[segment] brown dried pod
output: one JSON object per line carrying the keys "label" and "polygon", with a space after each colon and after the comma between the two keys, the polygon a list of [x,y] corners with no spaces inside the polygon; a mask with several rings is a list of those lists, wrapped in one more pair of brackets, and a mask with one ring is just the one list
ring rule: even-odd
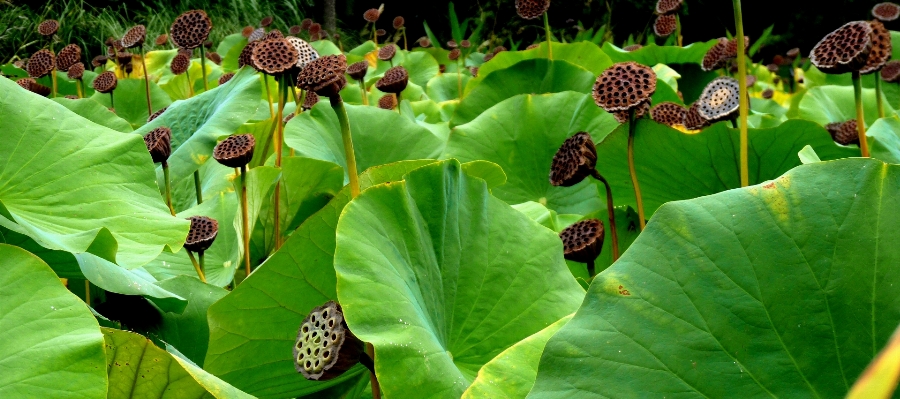
{"label": "brown dried pod", "polygon": [[562,230],[559,235],[563,243],[565,259],[582,263],[589,263],[594,261],[599,255],[602,249],[605,233],[605,229],[602,222],[597,219],[589,219],[583,221],[577,222]]}
{"label": "brown dried pod", "polygon": [[184,52],[179,52],[172,60],[170,64],[170,69],[173,74],[178,75],[186,73],[191,64],[190,53]]}
{"label": "brown dried pod", "polygon": [[554,156],[551,165],[551,169],[549,177],[551,185],[556,186],[569,187],[579,183],[589,176],[595,173],[597,155],[595,146],[590,136],[587,132],[579,132],[564,141]]}
{"label": "brown dried pod", "polygon": [[341,375],[359,362],[362,356],[366,356],[364,352],[364,344],[348,328],[341,307],[333,301],[329,301],[323,305],[315,308],[302,320],[292,352],[296,371],[308,380],[324,381],[332,379]]}
{"label": "brown dried pod", "polygon": [[262,40],[266,35],[266,31],[262,28],[255,28],[248,36],[248,42],[254,42],[260,40]]}
{"label": "brown dried pod", "polygon": [[473,77],[477,77],[479,68],[474,66],[469,68],[471,73]]}
{"label": "brown dried pod", "polygon": [[70,79],[82,79],[85,70],[84,63],[78,62],[68,68],[67,73],[67,77]]}
{"label": "brown dried pod", "polygon": [[853,119],[846,121],[827,124],[825,128],[831,135],[835,142],[842,145],[859,144],[859,138],[857,121]]}
{"label": "brown dried pod", "polygon": [[[650,110],[650,101],[649,99],[639,104],[635,109],[634,107],[634,118],[639,119],[649,114]],[[612,113],[617,122],[623,124],[628,122],[629,116],[629,111],[617,111]]]}
{"label": "brown dried pod", "polygon": [[126,75],[126,76],[132,74],[134,69],[133,64],[129,63],[124,65],[124,71]]}
{"label": "brown dried pod", "polygon": [[[728,41],[726,46],[724,55],[725,59],[733,59],[737,57],[738,53],[737,49],[738,47],[738,38],[733,38]],[[744,48],[745,54],[749,47],[750,41],[748,36],[744,36]]]}
{"label": "brown dried pod", "polygon": [[387,34],[386,30],[382,29],[377,29],[376,31],[376,35],[379,37],[385,36]]}
{"label": "brown dried pod", "polygon": [[484,62],[486,63],[487,62],[494,58],[497,55],[494,53],[489,53],[484,56],[483,61]]}
{"label": "brown dried pod", "polygon": [[39,95],[47,96],[51,93],[51,89],[48,87],[36,82],[35,79],[29,78],[23,78],[16,81],[17,84],[24,89]]}
{"label": "brown dried pod", "polygon": [[461,55],[461,50],[458,48],[454,48],[449,52],[448,57],[451,61],[455,61],[459,59]]}
{"label": "brown dried pod", "polygon": [[729,119],[733,117],[739,111],[740,101],[740,93],[738,81],[734,78],[723,76],[715,79],[706,86],[697,102],[699,105],[698,111],[703,118],[711,122]]}
{"label": "brown dried pod", "polygon": [[168,34],[164,33],[157,36],[154,42],[156,46],[161,46],[165,45],[168,41]]}
{"label": "brown dried pod", "polygon": [[470,48],[471,46],[471,42],[467,39],[465,39],[460,42],[460,47],[465,48]]}
{"label": "brown dried pod", "polygon": [[403,27],[405,23],[405,19],[401,16],[398,16],[393,19],[392,23],[393,29],[397,30]]}
{"label": "brown dried pod", "polygon": [[623,48],[623,50],[627,52],[632,52],[641,49],[643,46],[640,44],[633,44]]}
{"label": "brown dried pod", "polygon": [[13,61],[13,66],[17,67],[18,68],[23,69],[25,68],[27,63],[27,59],[18,59],[20,60]]}
{"label": "brown dried pod", "polygon": [[888,2],[883,2],[875,5],[872,10],[872,15],[877,19],[881,21],[887,22],[896,20],[900,15],[900,6],[894,3]]}
{"label": "brown dried pod", "polygon": [[76,100],[81,99],[76,95],[67,95],[63,97],[70,100]]}
{"label": "brown dried pod", "polygon": [[367,72],[369,66],[367,61],[363,60],[350,65],[347,69],[347,73],[353,80],[360,81],[364,79]]}
{"label": "brown dried pod", "polygon": [[93,88],[97,91],[101,93],[109,93],[113,91],[117,86],[118,81],[116,75],[111,71],[106,71],[97,76],[94,80],[92,84]]}
{"label": "brown dried pod", "polygon": [[458,45],[456,41],[454,40],[448,40],[446,44],[448,48],[453,49],[458,48]]}
{"label": "brown dried pod", "polygon": [[314,105],[318,103],[320,98],[315,92],[307,92],[304,101],[301,108],[305,111],[312,109]]}
{"label": "brown dried pod", "polygon": [[727,59],[726,55],[729,42],[728,38],[719,38],[717,43],[708,50],[703,59],[701,65],[701,69],[705,71],[710,71],[723,68],[726,66]]}
{"label": "brown dried pod", "polygon": [[446,65],[442,64],[439,64],[439,73],[443,74],[444,73],[446,72]]}
{"label": "brown dried pod", "polygon": [[866,65],[872,44],[872,27],[867,21],[854,21],[846,24],[825,36],[813,49],[810,54],[810,62],[823,72],[833,74],[839,74],[853,71],[857,71]]}
{"label": "brown dried pod", "polygon": [[302,31],[300,25],[294,25],[289,28],[289,35],[299,35]]}
{"label": "brown dried pod", "polygon": [[392,94],[387,94],[383,96],[378,100],[378,108],[388,110],[392,110],[397,107],[397,102],[396,97]]}
{"label": "brown dried pod", "polygon": [[761,94],[762,98],[765,99],[772,99],[774,96],[774,90],[770,88],[766,88]]}
{"label": "brown dried pod", "polygon": [[258,43],[258,41],[250,41],[242,50],[238,58],[238,62],[239,68],[244,67],[242,66],[248,65],[253,66],[251,58],[253,50]]}
{"label": "brown dried pod", "polygon": [[223,85],[229,81],[233,78],[235,74],[230,72],[221,75],[218,81],[219,86]]}
{"label": "brown dried pod", "polygon": [[668,126],[683,125],[685,116],[687,110],[681,105],[671,102],[663,102],[651,108],[650,113],[651,119],[657,122]]}
{"label": "brown dried pod", "polygon": [[207,53],[206,54],[206,58],[211,61],[217,65],[221,65],[222,61],[222,57],[216,52],[209,52]]}
{"label": "brown dried pod", "polygon": [[264,28],[270,26],[274,21],[274,17],[272,16],[266,16],[260,21],[259,25]]}
{"label": "brown dried pod", "polygon": [[340,90],[346,85],[346,80],[345,73],[347,68],[346,57],[342,55],[330,55],[318,58],[307,65],[300,73],[297,78],[297,86],[307,91],[314,92],[321,96],[330,98],[339,95]]}
{"label": "brown dried pod", "polygon": [[29,77],[38,78],[45,76],[51,73],[55,66],[55,56],[49,49],[43,49],[34,53],[29,59],[26,69]]}
{"label": "brown dried pod", "polygon": [[704,118],[699,112],[699,106],[700,108],[699,101],[693,104],[688,109],[685,115],[684,124],[685,128],[689,130],[700,130],[705,127],[709,125],[709,121]]}
{"label": "brown dried pod", "polygon": [[92,59],[91,63],[93,67],[99,67],[106,64],[108,60],[108,57],[103,55],[98,55]]}
{"label": "brown dried pod", "polygon": [[682,6],[683,2],[682,0],[658,0],[654,11],[658,14],[670,14],[679,11]]}
{"label": "brown dried pod", "polygon": [[900,61],[896,60],[892,60],[885,64],[881,71],[881,78],[885,81],[891,83],[895,83],[900,81]]}
{"label": "brown dried pod", "polygon": [[127,31],[123,36],[121,42],[124,48],[134,48],[142,46],[145,40],[146,36],[146,27],[143,25],[136,25]]}
{"label": "brown dried pod", "polygon": [[80,62],[82,51],[80,47],[76,44],[69,44],[60,51],[56,58],[56,69],[65,72],[69,70],[73,65]]}
{"label": "brown dried pod", "polygon": [[[779,69],[779,65],[772,63],[773,64],[768,64],[766,67],[767,70],[772,73],[777,73]],[[747,75],[750,76],[752,75]]]}
{"label": "brown dried pod", "polygon": [[653,25],[653,29],[656,36],[661,37],[667,37],[676,31],[677,27],[677,22],[675,14],[662,14],[657,16]]}
{"label": "brown dried pod", "polygon": [[187,219],[190,221],[190,227],[188,235],[183,246],[186,250],[197,253],[206,251],[213,244],[218,232],[218,223],[215,219],[204,216],[193,216]]}
{"label": "brown dried pod", "polygon": [[431,46],[431,40],[426,37],[420,37],[417,41],[420,47],[426,47],[426,48]]}
{"label": "brown dried pod", "polygon": [[251,55],[251,61],[256,69],[270,75],[277,75],[281,74],[295,66],[299,57],[297,49],[288,41],[283,39],[268,39],[260,41],[254,48]]}
{"label": "brown dried pod", "polygon": [[529,20],[537,18],[544,14],[548,9],[550,5],[550,0],[516,0],[515,5],[517,14],[524,19]]}
{"label": "brown dried pod", "polygon": [[214,159],[223,165],[234,168],[238,168],[246,165],[252,158],[255,145],[255,139],[252,134],[242,134],[240,135],[233,135],[216,145],[213,152]]}
{"label": "brown dried pod", "polygon": [[757,76],[753,75],[747,75],[746,78],[746,83],[747,87],[751,87],[755,85],[758,80]]}
{"label": "brown dried pod", "polygon": [[281,31],[277,29],[274,29],[266,33],[262,40],[281,39],[285,38]]}
{"label": "brown dried pod", "polygon": [[179,47],[189,49],[193,49],[202,45],[207,40],[212,28],[212,23],[210,19],[203,10],[190,10],[178,16],[173,23],[170,30],[172,41]]}
{"label": "brown dried pod", "polygon": [[59,29],[60,25],[57,20],[50,19],[42,21],[38,26],[37,30],[39,34],[46,37],[51,36],[57,33]]}
{"label": "brown dried pod", "polygon": [[378,49],[377,59],[384,61],[389,61],[393,59],[397,52],[397,46],[393,44],[388,44]]}
{"label": "brown dried pod", "polygon": [[283,124],[286,125],[294,118],[296,114],[294,113],[288,113],[283,119]]}
{"label": "brown dried pod", "polygon": [[788,58],[792,59],[792,60],[799,56],[800,54],[800,49],[798,48],[793,48],[789,50],[788,50],[786,54]]}
{"label": "brown dried pod", "polygon": [[165,107],[155,112],[148,117],[147,121],[148,123],[154,120],[164,113],[167,109],[167,107]]}
{"label": "brown dried pod", "polygon": [[391,68],[384,73],[383,77],[376,82],[376,88],[381,91],[387,93],[392,93],[396,94],[402,92],[407,87],[409,79],[408,71],[402,66],[396,66]]}
{"label": "brown dried pod", "polygon": [[379,18],[380,17],[380,13],[378,9],[373,8],[368,10],[362,15],[367,22],[372,23],[376,22]]}
{"label": "brown dried pod", "polygon": [[207,40],[203,45],[206,49],[211,49],[213,46],[213,42],[211,40]]}
{"label": "brown dried pod", "polygon": [[308,30],[310,37],[311,41],[314,37],[317,40],[319,37],[320,32],[321,34],[321,25],[318,23],[313,22],[310,26]]}
{"label": "brown dried pod", "polygon": [[126,52],[119,52],[116,54],[118,62],[123,65],[132,63],[133,58],[133,54]]}
{"label": "brown dried pod", "polygon": [[650,68],[634,62],[616,63],[603,72],[596,80],[592,92],[595,103],[601,108],[608,112],[627,111],[636,107],[649,100],[656,89],[657,81],[655,72]]}
{"label": "brown dried pod", "polygon": [[311,19],[307,18],[306,18],[302,20],[300,26],[302,31],[307,31],[313,22]]}
{"label": "brown dried pod", "polygon": [[539,43],[534,43],[527,46],[526,49],[527,50],[537,49],[540,45]]}
{"label": "brown dried pod", "polygon": [[493,51],[494,54],[498,54],[498,53],[507,51],[509,50],[505,47],[501,45],[494,48]]}
{"label": "brown dried pod", "polygon": [[154,163],[166,163],[171,153],[171,130],[167,127],[157,127],[144,136],[144,141]]}
{"label": "brown dried pod", "polygon": [[871,40],[871,48],[869,52],[865,66],[860,69],[860,74],[869,74],[879,71],[892,56],[892,48],[891,35],[890,31],[886,29],[883,23],[877,20],[869,21],[872,29]]}

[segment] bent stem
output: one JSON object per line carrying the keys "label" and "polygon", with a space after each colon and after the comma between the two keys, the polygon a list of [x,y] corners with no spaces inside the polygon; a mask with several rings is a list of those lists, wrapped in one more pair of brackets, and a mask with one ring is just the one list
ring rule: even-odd
{"label": "bent stem", "polygon": [[740,103],[740,167],[741,187],[749,186],[748,155],[748,117],[749,109],[746,77],[747,73],[745,47],[745,39],[742,19],[741,0],[733,0],[734,12],[738,44],[737,56]]}
{"label": "bent stem", "polygon": [[250,256],[250,250],[249,217],[248,211],[247,188],[246,184],[247,182],[247,170],[246,165],[240,167],[241,191],[241,202],[243,243],[246,278],[250,275],[251,271]]}
{"label": "bent stem", "polygon": [[367,94],[363,80],[359,80],[358,82],[361,94],[363,105],[369,105],[369,100],[368,102]]}
{"label": "bent stem", "polygon": [[[283,117],[284,105],[287,100],[288,89],[286,84],[287,78],[284,76],[277,78],[279,86],[279,100],[278,113],[276,116],[276,128],[274,141],[275,143],[275,167],[280,169],[282,161],[283,131]],[[274,219],[273,236],[275,250],[279,250],[281,245],[280,232],[280,196],[281,180],[279,179],[276,183],[274,191],[273,208]]]}
{"label": "bent stem", "polygon": [[201,44],[200,49],[200,56],[201,68],[203,83],[204,91],[208,91],[209,89],[207,80],[207,76],[205,68],[206,63],[205,60],[205,46]]}
{"label": "bent stem", "polygon": [[373,399],[381,399],[381,393],[380,387],[375,373],[374,360],[373,360],[375,356],[374,351],[374,346],[370,343],[366,343],[365,353],[364,357],[368,360],[364,360],[361,355],[360,361],[363,365],[369,369],[370,373],[370,385],[372,389]]}
{"label": "bent stem", "polygon": [[852,71],[852,78],[854,91],[856,110],[857,129],[861,152],[862,157],[869,157],[869,151],[866,139],[866,134],[862,98],[861,79],[859,71]]}
{"label": "bent stem", "polygon": [[874,78],[875,80],[876,99],[878,111],[879,118],[884,118],[885,116],[884,106],[882,96],[882,83],[879,74],[875,74]]}
{"label": "bent stem", "polygon": [[142,44],[140,47],[141,55],[141,59],[145,81],[146,99],[148,111],[148,117],[153,114],[151,103],[149,81],[148,74],[145,59],[145,54],[144,49]]}
{"label": "bent stem", "polygon": [[640,229],[643,230],[646,224],[644,214],[642,198],[638,180],[636,173],[634,159],[634,146],[635,126],[634,109],[629,111],[629,132],[627,148],[628,165],[635,194],[636,202],[639,218]]}
{"label": "bent stem", "polygon": [[407,41],[405,25],[402,29],[402,35],[404,43],[404,50],[407,51],[408,51]]}
{"label": "bent stem", "polygon": [[189,97],[187,98],[191,98],[195,95],[192,81],[190,77],[189,68],[188,66],[188,70],[185,71],[186,76],[187,80],[187,83],[189,91]]}
{"label": "bent stem", "polygon": [[203,200],[202,195],[202,190],[200,181],[199,170],[195,170],[193,173],[193,177],[194,181],[196,195],[197,201],[197,205],[202,204]]}
{"label": "bent stem", "polygon": [[615,262],[619,257],[619,251],[617,231],[616,227],[614,210],[613,199],[610,186],[606,179],[595,169],[592,174],[594,178],[600,181],[604,184],[606,193],[609,225],[612,237],[612,262]]}
{"label": "bent stem", "polygon": [[162,166],[164,177],[164,184],[165,188],[166,202],[172,216],[175,216],[176,214],[172,205],[171,194],[170,180],[169,173],[169,168],[167,162],[162,162]]}
{"label": "bent stem", "polygon": [[345,109],[341,97],[337,95],[329,98],[332,107],[336,113],[339,120],[345,153],[345,156],[351,192],[351,198],[355,198],[360,193],[355,156],[348,116]]}
{"label": "bent stem", "polygon": [[187,250],[186,251],[198,276],[201,282],[206,282],[205,273],[204,275],[202,264],[203,252],[199,252],[199,254],[201,261],[199,264],[191,251]]}
{"label": "bent stem", "polygon": [[546,11],[543,15],[545,33],[548,49],[548,59],[553,60],[551,41],[551,34],[548,17],[548,13]]}

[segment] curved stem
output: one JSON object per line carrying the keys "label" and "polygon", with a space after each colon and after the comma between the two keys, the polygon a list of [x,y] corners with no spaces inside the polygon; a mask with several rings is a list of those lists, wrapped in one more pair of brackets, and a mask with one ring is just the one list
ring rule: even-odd
{"label": "curved stem", "polygon": [[852,71],[852,77],[854,92],[856,109],[857,129],[861,152],[862,157],[870,157],[866,136],[864,113],[862,99],[861,79],[859,71]]}
{"label": "curved stem", "polygon": [[747,73],[745,48],[745,39],[742,19],[741,0],[733,0],[734,13],[736,28],[737,44],[739,51],[737,51],[738,76],[740,100],[740,173],[742,187],[749,186],[748,153],[748,126],[749,100],[746,77]]}
{"label": "curved stem", "polygon": [[548,13],[546,11],[543,15],[544,24],[546,40],[548,49],[548,59],[553,60],[552,48],[551,43],[551,37],[552,37],[550,29],[548,17]]}
{"label": "curved stem", "polygon": [[369,105],[368,97],[367,96],[367,92],[365,88],[365,84],[363,80],[359,80],[358,83],[360,90],[363,105]]}
{"label": "curved stem", "polygon": [[366,347],[365,354],[368,359],[368,362],[371,362],[371,369],[361,358],[361,363],[369,369],[370,373],[370,383],[373,395],[373,399],[381,399],[381,390],[377,378],[375,371],[374,362],[374,346],[370,343],[365,343]]}
{"label": "curved stem", "polygon": [[[279,86],[279,100],[278,113],[276,116],[276,130],[274,139],[276,156],[275,161],[276,168],[280,168],[282,163],[283,133],[283,117],[284,105],[287,100],[287,90],[286,77],[282,76],[277,79]],[[281,247],[280,225],[280,202],[281,178],[276,183],[274,191],[273,207],[274,219],[273,235],[274,247],[276,251]]]}
{"label": "curved stem", "polygon": [[402,33],[404,44],[404,50],[408,50],[407,40],[406,33],[405,25],[402,29]]}
{"label": "curved stem", "polygon": [[189,92],[189,97],[187,98],[192,98],[195,94],[194,92],[193,83],[190,77],[189,68],[185,72],[186,75]]}
{"label": "curved stem", "polygon": [[246,179],[247,171],[246,166],[241,166],[239,173],[240,173],[241,185],[241,196],[242,228],[244,250],[245,270],[247,278],[251,272],[250,255],[249,245],[250,243],[250,233],[248,207]]}
{"label": "curved stem", "polygon": [[680,20],[680,15],[676,13],[675,18],[676,16],[676,30],[675,34],[676,36],[676,40],[678,47],[683,47],[683,38],[681,32],[682,28]]}
{"label": "curved stem", "polygon": [[166,201],[168,207],[172,216],[175,216],[176,214],[173,207],[171,197],[171,192],[169,172],[169,168],[167,162],[162,162],[162,166],[164,177],[164,181]]}
{"label": "curved stem", "polygon": [[607,180],[595,169],[592,174],[594,178],[600,181],[604,184],[606,193],[609,227],[611,231],[612,241],[612,262],[614,262],[618,259],[620,254],[619,252],[618,239],[615,218],[613,199],[610,186]]}
{"label": "curved stem", "polygon": [[200,54],[201,70],[203,82],[204,91],[208,91],[209,89],[207,80],[207,76],[205,68],[206,63],[205,60],[205,46],[201,44],[200,49]]}
{"label": "curved stem", "polygon": [[[351,198],[358,196],[360,192],[355,156],[349,121],[343,102],[340,96],[329,97],[331,105],[338,117],[340,125],[345,152],[345,156],[351,192]],[[398,101],[399,103],[399,94]]]}
{"label": "curved stem", "polygon": [[193,177],[194,181],[196,196],[198,205],[203,203],[201,183],[200,182],[199,170],[195,170],[193,173]]}
{"label": "curved stem", "polygon": [[146,99],[148,111],[148,117],[153,114],[150,95],[150,90],[148,74],[145,59],[145,54],[144,49],[142,44],[140,47],[141,55],[141,59],[145,80],[145,87]]}
{"label": "curved stem", "polygon": [[639,217],[639,221],[640,229],[643,230],[646,224],[645,219],[641,192],[636,172],[634,160],[634,139],[636,127],[635,126],[634,110],[629,110],[629,132],[627,150],[628,164],[632,182],[635,194],[637,209]]}
{"label": "curved stem", "polygon": [[[205,275],[201,266],[197,261],[192,252],[188,250],[186,250],[187,253],[198,276],[201,281],[205,283],[206,282]],[[200,254],[202,260],[202,252]]]}
{"label": "curved stem", "polygon": [[877,72],[874,76],[875,83],[876,97],[879,118],[884,118],[885,116],[884,106],[882,96],[882,84],[880,76]]}

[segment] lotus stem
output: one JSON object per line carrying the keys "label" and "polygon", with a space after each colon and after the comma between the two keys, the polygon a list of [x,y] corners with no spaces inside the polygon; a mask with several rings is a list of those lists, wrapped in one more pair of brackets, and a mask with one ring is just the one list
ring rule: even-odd
{"label": "lotus stem", "polygon": [[740,97],[739,101],[740,125],[740,168],[741,186],[745,187],[749,185],[748,153],[748,116],[749,110],[747,84],[746,78],[747,74],[745,47],[745,39],[742,19],[741,0],[733,0],[734,14],[737,34],[737,56],[739,92]]}
{"label": "lotus stem", "polygon": [[299,115],[302,110],[302,104],[304,100],[305,93],[302,89],[298,91],[294,89],[293,83],[290,89],[293,94],[294,99],[295,103],[295,109],[294,114],[295,116]]}
{"label": "lotus stem", "polygon": [[205,60],[205,46],[201,44],[200,49],[200,56],[201,68],[203,83],[204,91],[208,91],[209,89],[207,80],[207,76],[205,68],[206,63]]}
{"label": "lotus stem", "polygon": [[201,261],[199,264],[191,251],[187,250],[186,251],[199,278],[201,282],[206,282],[205,274],[204,274],[202,266],[203,252],[200,252],[199,254]]}
{"label": "lotus stem", "polygon": [[[351,199],[359,195],[360,191],[354,150],[348,116],[340,96],[329,97],[331,105],[338,117],[340,125],[345,152],[347,170],[351,192]],[[398,103],[399,101],[399,93],[398,95]]]}
{"label": "lotus stem", "polygon": [[77,79],[75,83],[76,83],[76,88],[78,96],[79,99],[84,98],[83,81],[82,79]]}
{"label": "lotus stem", "polygon": [[369,100],[368,102],[367,94],[363,80],[359,80],[358,82],[361,94],[363,105],[369,105]]}
{"label": "lotus stem", "polygon": [[401,33],[403,38],[404,44],[404,50],[407,51],[408,51],[407,39],[405,26],[400,29],[402,29]]}
{"label": "lotus stem", "polygon": [[246,187],[247,179],[246,177],[247,173],[247,167],[245,165],[240,167],[241,191],[241,201],[242,223],[242,227],[245,267],[246,276],[248,277],[251,272],[250,253],[250,232],[247,195],[247,185]]}
{"label": "lotus stem", "polygon": [[146,99],[148,111],[148,117],[153,114],[151,102],[149,81],[147,68],[145,60],[145,54],[144,49],[142,44],[140,47],[141,55],[141,59],[145,80]]}
{"label": "lotus stem", "polygon": [[189,91],[189,97],[187,98],[191,98],[195,95],[191,78],[190,79],[189,66],[188,69],[185,73],[186,73],[187,83]]}
{"label": "lotus stem", "polygon": [[852,78],[854,91],[856,110],[857,127],[860,144],[861,153],[862,157],[870,157],[866,136],[864,113],[862,99],[861,79],[859,71],[852,71]]}
{"label": "lotus stem", "polygon": [[610,186],[607,180],[595,169],[592,174],[594,178],[600,181],[604,184],[606,193],[609,225],[611,230],[612,246],[612,262],[616,262],[619,257],[619,252],[618,239],[615,218],[613,199]]}
{"label": "lotus stem", "polygon": [[57,83],[57,72],[56,68],[53,68],[51,72],[52,80],[52,87],[53,85],[52,92],[52,97],[55,98],[57,97],[58,88]]}
{"label": "lotus stem", "polygon": [[194,181],[196,195],[197,201],[197,205],[202,204],[203,200],[202,195],[202,190],[200,181],[199,170],[195,170],[193,173],[193,177]]}
{"label": "lotus stem", "polygon": [[90,307],[91,305],[90,283],[90,281],[86,279],[85,282],[85,299],[86,305]]}
{"label": "lotus stem", "polygon": [[114,111],[115,110],[114,101],[113,91],[110,91],[110,97],[111,107]]}
{"label": "lotus stem", "polygon": [[372,24],[372,32],[373,42],[375,46],[375,50],[378,50],[378,44],[377,31],[376,24],[374,21]]}
{"label": "lotus stem", "polygon": [[882,96],[882,83],[880,77],[877,73],[874,76],[875,81],[876,99],[878,111],[879,118],[884,118],[885,116],[884,106]]}
{"label": "lotus stem", "polygon": [[587,269],[590,280],[594,278],[596,274],[595,265],[595,260],[589,260],[587,263]]}
{"label": "lotus stem", "polygon": [[675,17],[676,19],[676,32],[675,32],[677,44],[678,47],[683,47],[683,38],[681,32],[682,28],[680,20],[680,15],[676,13]]}
{"label": "lotus stem", "polygon": [[[275,164],[276,168],[280,168],[282,163],[283,131],[283,114],[285,102],[287,101],[287,79],[284,75],[278,78],[279,88],[279,100],[278,113],[276,116],[276,128],[274,140],[275,144]],[[274,218],[273,238],[275,250],[279,250],[281,245],[280,232],[280,196],[281,180],[279,179],[276,183],[274,190],[273,208]]]}
{"label": "lotus stem", "polygon": [[543,15],[544,26],[546,39],[548,48],[548,59],[553,60],[551,41],[551,37],[552,37],[549,24],[548,14],[546,11]]}
{"label": "lotus stem", "polygon": [[458,93],[458,97],[461,101],[463,94],[461,84],[462,67],[460,65],[460,61],[461,60],[457,59],[457,79]]}
{"label": "lotus stem", "polygon": [[[370,384],[372,389],[373,399],[381,399],[381,393],[380,386],[378,382],[377,377],[375,373],[374,360],[375,355],[374,352],[374,346],[370,343],[365,343],[366,347],[365,354],[371,364],[371,368],[363,362],[363,365],[369,368],[370,374]],[[361,359],[361,363],[365,360]]]}
{"label": "lotus stem", "polygon": [[635,194],[637,209],[639,217],[639,221],[640,229],[643,230],[646,224],[645,219],[641,191],[636,173],[634,159],[634,139],[636,127],[635,118],[634,119],[635,110],[633,109],[629,111],[629,132],[627,148],[628,165]]}
{"label": "lotus stem", "polygon": [[172,216],[176,214],[173,207],[171,197],[171,192],[169,172],[169,168],[167,162],[162,162],[162,166],[164,177],[164,184],[165,188],[166,202]]}
{"label": "lotus stem", "polygon": [[273,100],[272,98],[267,76],[264,74],[260,74],[261,77],[263,81],[266,91],[268,102],[270,113],[270,118],[274,119],[275,115],[275,113],[273,105]]}

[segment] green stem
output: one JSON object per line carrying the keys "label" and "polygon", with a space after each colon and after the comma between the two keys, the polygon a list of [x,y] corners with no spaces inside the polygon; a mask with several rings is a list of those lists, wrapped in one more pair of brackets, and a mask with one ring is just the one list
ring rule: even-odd
{"label": "green stem", "polygon": [[150,95],[150,90],[148,74],[145,59],[145,54],[144,49],[142,44],[140,47],[142,65],[145,79],[146,99],[148,111],[148,117],[153,114]]}
{"label": "green stem", "polygon": [[676,16],[676,40],[678,47],[683,47],[683,38],[681,34],[682,27],[681,24],[680,19],[680,15],[676,13],[675,18]]}
{"label": "green stem", "polygon": [[402,29],[402,33],[404,44],[404,50],[406,50],[408,51],[407,39],[405,25]]}
{"label": "green stem", "polygon": [[200,49],[200,54],[201,68],[204,90],[204,91],[208,91],[209,89],[207,80],[207,76],[205,68],[205,46],[201,44]]}
{"label": "green stem", "polygon": [[462,67],[460,64],[460,59],[457,59],[457,75],[458,95],[458,99],[462,101],[463,94],[461,84]]}
{"label": "green stem", "polygon": [[860,142],[861,154],[864,157],[869,157],[869,151],[866,136],[865,124],[862,98],[861,79],[859,71],[852,71],[852,79],[854,88],[854,92],[856,109],[856,113],[858,136]]}
{"label": "green stem", "polygon": [[627,148],[628,165],[635,194],[637,208],[639,219],[640,229],[643,230],[645,226],[645,218],[641,192],[636,172],[634,158],[634,139],[636,127],[634,115],[634,111],[633,109],[629,111],[629,132]]}
{"label": "green stem", "polygon": [[359,80],[358,83],[360,89],[363,105],[369,105],[368,97],[367,96],[367,92],[365,88],[365,84],[363,80]]}
{"label": "green stem", "polygon": [[111,107],[114,111],[115,110],[114,101],[113,91],[110,91],[110,97]]}
{"label": "green stem", "polygon": [[[360,192],[355,156],[349,121],[343,102],[340,96],[330,97],[330,102],[338,117],[340,125],[345,152],[347,170],[351,192],[351,198],[358,196]],[[399,94],[398,101],[399,103]]]}
{"label": "green stem", "polygon": [[[287,79],[284,75],[277,79],[279,86],[279,98],[278,113],[276,116],[275,149],[276,155],[275,164],[276,168],[280,168],[282,163],[283,141],[283,115],[284,107],[287,97],[288,88],[286,83]],[[280,198],[281,180],[279,179],[276,183],[274,191],[273,207],[274,221],[273,233],[274,247],[276,251],[281,247],[280,225]]]}
{"label": "green stem", "polygon": [[193,97],[195,93],[194,92],[193,83],[190,77],[189,68],[190,68],[189,66],[185,73],[186,75],[187,82],[189,91],[189,97],[187,98],[191,98]]}
{"label": "green stem", "polygon": [[607,180],[595,169],[592,174],[594,178],[600,181],[604,184],[606,193],[609,225],[612,237],[612,261],[614,262],[620,257],[617,233],[613,201],[613,197],[611,192],[611,188]]}
{"label": "green stem", "polygon": [[270,113],[270,117],[273,118],[275,117],[275,113],[273,105],[273,100],[271,94],[270,87],[269,87],[267,75],[263,74],[260,74],[261,78],[263,79],[263,83],[265,87],[267,96]]}
{"label": "green stem", "polygon": [[90,281],[89,280],[85,280],[85,301],[87,306],[90,307],[91,305],[90,283]]}
{"label": "green stem", "polygon": [[739,92],[740,96],[740,173],[742,187],[749,186],[748,151],[748,120],[749,106],[748,102],[749,98],[747,88],[746,79],[747,73],[745,47],[745,39],[742,19],[741,0],[733,0],[734,13],[737,35],[737,53]]}
{"label": "green stem", "polygon": [[551,34],[548,16],[548,14],[546,11],[543,15],[545,34],[547,43],[548,51],[548,59],[551,60],[553,59],[552,51],[551,40],[552,35]]}
{"label": "green stem", "polygon": [[248,209],[247,190],[247,177],[246,179],[247,171],[246,166],[240,166],[241,192],[241,201],[242,223],[242,228],[245,266],[245,270],[247,278],[251,272],[250,255],[250,234]]}
{"label": "green stem", "polygon": [[194,181],[196,195],[197,201],[197,205],[202,204],[203,200],[202,195],[202,190],[200,181],[199,170],[195,170],[193,173],[193,177]]}
{"label": "green stem", "polygon": [[885,114],[883,101],[882,96],[882,85],[881,78],[877,72],[874,76],[875,83],[876,97],[879,118],[885,118]]}
{"label": "green stem", "polygon": [[164,174],[164,184],[165,188],[166,202],[172,216],[176,214],[173,207],[171,197],[171,192],[169,172],[169,168],[167,162],[162,162],[162,167]]}
{"label": "green stem", "polygon": [[591,260],[587,262],[587,269],[590,279],[594,278],[596,274],[595,267],[595,260]]}
{"label": "green stem", "polygon": [[[197,260],[194,256],[192,252],[188,250],[186,251],[191,261],[200,280],[205,283],[206,282],[205,275],[202,268],[201,264],[199,264]],[[201,262],[202,260],[202,252],[200,252]]]}

